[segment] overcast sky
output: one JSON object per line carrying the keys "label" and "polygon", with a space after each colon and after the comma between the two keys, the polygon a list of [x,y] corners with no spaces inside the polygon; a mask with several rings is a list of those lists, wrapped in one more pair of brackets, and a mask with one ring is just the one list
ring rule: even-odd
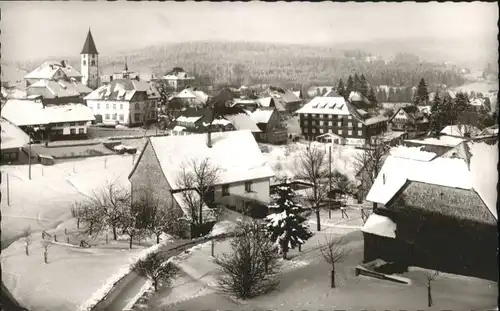
{"label": "overcast sky", "polygon": [[170,2],[67,2],[1,2],[2,14],[1,25],[2,59],[17,60],[79,54],[90,26],[99,52],[103,54],[149,46],[156,43],[201,40],[259,41],[287,43],[328,43],[409,37],[432,37],[438,39],[465,39],[474,44],[489,37],[496,41],[498,9],[496,3],[328,3],[270,3],[254,2],[250,3]]}

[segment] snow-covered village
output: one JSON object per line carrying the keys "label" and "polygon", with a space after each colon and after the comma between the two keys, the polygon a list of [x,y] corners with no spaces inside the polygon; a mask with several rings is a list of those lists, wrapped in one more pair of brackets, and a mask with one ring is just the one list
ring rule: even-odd
{"label": "snow-covered village", "polygon": [[498,220],[497,197],[498,167],[498,7],[493,3],[404,3],[124,2],[0,2],[2,12],[1,107],[1,310],[60,311],[215,310],[498,310]]}

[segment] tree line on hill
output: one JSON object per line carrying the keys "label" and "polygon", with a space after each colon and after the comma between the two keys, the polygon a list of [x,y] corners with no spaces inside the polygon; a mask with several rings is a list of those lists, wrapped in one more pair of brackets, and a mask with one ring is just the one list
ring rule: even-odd
{"label": "tree line on hill", "polygon": [[[330,47],[289,45],[238,43],[199,42],[178,44],[159,47],[154,47],[138,51],[129,57],[129,62],[139,67],[149,67],[156,76],[161,76],[174,66],[180,66],[203,81],[203,85],[215,85],[229,83],[236,85],[250,85],[262,83],[281,84],[285,86],[289,83],[304,85],[336,85],[341,77],[346,77],[354,72],[363,73],[370,85],[413,86],[418,83],[417,77],[424,77],[430,85],[444,84],[450,86],[463,84],[464,79],[458,70],[429,62],[417,61],[407,57],[395,57],[389,62],[378,60],[367,62],[361,59],[343,57],[342,53]],[[103,67],[114,59],[103,56],[101,60]]]}

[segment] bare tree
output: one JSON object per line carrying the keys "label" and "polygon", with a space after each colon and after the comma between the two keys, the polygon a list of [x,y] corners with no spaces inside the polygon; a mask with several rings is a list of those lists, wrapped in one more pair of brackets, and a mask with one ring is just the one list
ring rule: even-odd
{"label": "bare tree", "polygon": [[231,241],[231,253],[225,253],[216,259],[216,263],[221,267],[221,273],[218,278],[218,283],[221,291],[243,299],[251,298],[266,293],[275,289],[279,283],[278,276],[279,269],[278,254],[276,247],[266,236],[265,228],[259,222],[254,221],[250,222],[243,222],[236,232],[236,236]]}
{"label": "bare tree", "polygon": [[83,210],[84,212],[83,204],[80,202],[74,202],[71,207],[71,213],[72,217],[76,218],[77,222],[77,229],[81,228],[80,227],[80,223],[83,219]]}
{"label": "bare tree", "polygon": [[317,231],[321,231],[320,214],[320,210],[321,204],[328,192],[328,175],[329,175],[326,157],[326,151],[317,145],[310,143],[307,147],[300,152],[298,160],[296,177],[308,181],[313,185],[310,191],[305,190],[307,195],[306,202],[316,212]]}
{"label": "bare tree", "polygon": [[431,271],[433,272],[428,272],[424,273],[426,274],[427,285],[428,307],[430,307],[434,304],[433,303],[431,291],[431,284],[436,278],[439,274],[439,272],[437,271]]}
{"label": "bare tree", "polygon": [[332,183],[336,188],[341,190],[345,193],[350,193],[353,187],[352,183],[349,179],[345,174],[343,174],[337,170],[334,170],[331,177],[332,177]]}
{"label": "bare tree", "polygon": [[128,235],[129,239],[129,248],[132,249],[133,239],[134,237],[139,236],[147,229],[143,226],[140,218],[143,208],[143,202],[139,201],[134,202],[126,209],[124,211],[120,220],[120,226],[124,234]]}
{"label": "bare tree", "polygon": [[86,225],[85,233],[91,236],[98,235],[104,228],[106,224],[105,221],[104,212],[101,206],[96,206],[89,200],[81,203],[79,212],[82,220]]}
{"label": "bare tree", "polygon": [[134,203],[134,207],[138,209],[139,222],[138,227],[146,230],[156,235],[157,244],[159,243],[161,234],[165,232],[177,234],[182,226],[179,223],[179,219],[183,216],[180,210],[167,205],[166,201],[160,199],[154,192],[152,188],[149,185],[138,194],[138,198]]}
{"label": "bare tree", "polygon": [[344,260],[348,253],[345,247],[345,243],[343,239],[339,238],[335,239],[330,237],[325,237],[325,243],[320,245],[320,250],[323,257],[327,263],[331,265],[332,268],[331,273],[331,288],[335,288],[335,264]]}
{"label": "bare tree", "polygon": [[177,188],[184,190],[194,190],[197,192],[187,191],[182,191],[182,195],[185,202],[189,209],[191,221],[193,225],[199,225],[203,224],[203,217],[202,213],[206,198],[208,193],[213,190],[214,185],[219,181],[220,169],[211,163],[209,159],[207,158],[201,160],[191,159],[181,165],[181,170],[178,176]]}
{"label": "bare tree", "polygon": [[371,188],[377,176],[380,171],[385,160],[389,153],[390,147],[384,142],[378,138],[374,138],[372,144],[367,149],[360,153],[355,156],[354,162],[354,166],[356,173],[356,175],[359,180],[361,184],[361,189],[365,196]]}
{"label": "bare tree", "polygon": [[106,186],[99,191],[93,193],[91,197],[86,202],[92,209],[101,210],[103,218],[101,220],[103,223],[111,228],[113,233],[113,239],[117,241],[117,230],[124,212],[130,204],[130,191],[114,182],[110,183],[107,183]]}
{"label": "bare tree", "polygon": [[52,242],[47,240],[43,240],[40,242],[44,250],[44,261],[47,265],[48,261],[48,249],[52,244]]}
{"label": "bare tree", "polygon": [[32,243],[33,241],[31,232],[31,228],[29,227],[28,227],[24,230],[23,234],[23,238],[25,243],[25,251],[27,256],[29,256],[29,247]]}
{"label": "bare tree", "polygon": [[141,259],[134,264],[133,270],[139,275],[148,279],[152,281],[156,293],[158,290],[158,286],[161,282],[167,285],[169,285],[172,279],[178,274],[179,270],[173,263],[167,262],[165,257],[157,252],[148,254],[145,259]]}

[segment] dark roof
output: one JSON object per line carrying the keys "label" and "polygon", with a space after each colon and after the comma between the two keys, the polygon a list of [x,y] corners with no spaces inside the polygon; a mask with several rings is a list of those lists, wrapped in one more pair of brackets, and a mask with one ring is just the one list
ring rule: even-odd
{"label": "dark roof", "polygon": [[96,46],[91,33],[90,29],[89,29],[85,43],[82,50],[81,54],[99,54],[97,51]]}
{"label": "dark roof", "polygon": [[326,94],[325,93],[324,97],[343,97],[341,96],[333,89],[331,90]]}
{"label": "dark roof", "polygon": [[394,199],[387,204],[396,209],[413,209],[424,210],[428,212],[450,217],[461,220],[465,219],[480,223],[496,225],[497,221],[478,194],[473,190],[462,189],[436,185],[420,182],[410,181],[401,189]]}

